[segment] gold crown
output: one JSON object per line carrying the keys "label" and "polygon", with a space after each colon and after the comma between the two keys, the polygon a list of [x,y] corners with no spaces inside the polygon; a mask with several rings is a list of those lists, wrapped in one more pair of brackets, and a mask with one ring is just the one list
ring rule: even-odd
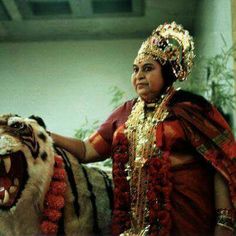
{"label": "gold crown", "polygon": [[147,39],[141,46],[138,52],[138,57],[146,55],[151,55],[154,59],[159,61],[163,66],[167,61],[171,64],[173,72],[178,80],[182,81],[186,79],[190,72],[193,64],[193,60],[195,56],[193,50],[194,52],[194,45],[193,40],[188,31],[183,29],[182,25],[177,25],[175,21],[170,24],[166,23],[157,27]]}

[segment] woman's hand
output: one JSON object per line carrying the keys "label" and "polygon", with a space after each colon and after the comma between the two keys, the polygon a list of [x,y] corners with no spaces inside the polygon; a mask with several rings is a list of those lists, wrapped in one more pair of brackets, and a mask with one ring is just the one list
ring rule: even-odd
{"label": "woman's hand", "polygon": [[[230,236],[234,235],[234,230],[233,226],[234,222],[234,211],[232,203],[230,199],[230,195],[228,187],[226,183],[226,181],[218,172],[217,174],[216,172],[214,181],[215,193],[215,203],[217,218],[217,222],[223,225],[217,225],[217,223],[216,222],[215,232],[215,236]],[[226,218],[230,220],[227,221],[223,220]]]}
{"label": "woman's hand", "polygon": [[99,161],[104,160],[104,158],[100,157],[100,156],[89,142],[87,139],[87,141],[83,141],[78,139],[62,136],[54,133],[51,133],[51,136],[56,146],[58,146],[64,149],[65,149],[72,154],[82,163],[87,163]]}

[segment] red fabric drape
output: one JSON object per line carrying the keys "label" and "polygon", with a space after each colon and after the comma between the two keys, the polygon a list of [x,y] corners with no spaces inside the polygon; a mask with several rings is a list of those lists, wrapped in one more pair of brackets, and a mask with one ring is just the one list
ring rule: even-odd
{"label": "red fabric drape", "polygon": [[236,205],[236,144],[233,136],[228,125],[222,117],[222,115],[213,107],[209,112],[205,113],[203,109],[189,102],[184,102],[176,105],[169,109],[175,115],[182,125],[191,144],[197,151],[200,154],[217,170],[228,180],[232,201],[235,207]]}
{"label": "red fabric drape", "polygon": [[[181,236],[188,235],[212,235],[215,221],[214,196],[214,184],[213,179],[214,173],[213,169],[220,172],[228,182],[232,201],[236,207],[236,145],[232,134],[228,125],[217,110],[213,107],[207,110],[191,102],[177,102],[172,106],[168,105],[169,115],[166,120],[158,125],[157,130],[157,146],[164,152],[192,152],[195,157],[196,162],[185,164],[176,168],[171,168],[173,188],[171,195],[171,201],[172,209],[171,211],[172,225],[171,235],[177,235]],[[116,135],[118,128],[123,125],[131,111],[132,106],[135,102],[131,101],[120,108],[116,110],[100,128],[98,132],[102,140],[101,144],[105,141],[108,147],[112,145],[112,140]],[[99,148],[99,141],[95,144]],[[117,143],[114,138],[113,145]],[[209,166],[213,167],[212,170]]]}

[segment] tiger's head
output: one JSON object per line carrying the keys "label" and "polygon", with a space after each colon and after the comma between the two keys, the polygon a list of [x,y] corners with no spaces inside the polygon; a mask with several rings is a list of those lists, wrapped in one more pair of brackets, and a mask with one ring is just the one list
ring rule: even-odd
{"label": "tiger's head", "polygon": [[9,114],[0,116],[0,210],[9,210],[13,211],[19,204],[23,204],[23,202],[30,198],[33,203],[38,204],[37,207],[42,208],[43,200],[42,200],[49,186],[53,170],[54,160],[54,152],[52,139],[47,133],[44,127],[38,123],[35,119],[29,118],[22,118],[16,115]]}

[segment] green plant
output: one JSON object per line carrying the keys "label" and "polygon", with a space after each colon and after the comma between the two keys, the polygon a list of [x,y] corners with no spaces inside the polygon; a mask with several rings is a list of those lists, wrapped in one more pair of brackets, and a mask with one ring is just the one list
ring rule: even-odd
{"label": "green plant", "polygon": [[229,67],[230,60],[234,59],[236,50],[235,44],[233,46],[226,50],[223,47],[222,52],[212,57],[207,60],[207,64],[206,71],[207,69],[206,97],[216,106],[224,110],[225,107],[230,108],[235,108],[235,104],[234,75],[234,70]]}
{"label": "green plant", "polygon": [[90,123],[87,118],[86,116],[84,123],[81,126],[81,128],[75,130],[75,132],[74,136],[79,139],[82,140],[88,137],[98,128],[99,124],[99,120],[96,120]]}
{"label": "green plant", "polygon": [[[74,136],[77,138],[82,140],[90,136],[94,131],[98,129],[100,121],[99,120],[95,120],[91,122],[89,122],[87,117],[85,117],[85,120],[81,126],[81,128],[75,130],[75,132]],[[116,86],[114,86],[109,89],[110,94],[112,94],[112,98],[110,102],[110,104],[114,110],[116,108],[123,102],[125,96],[125,92],[120,89]]]}
{"label": "green plant", "polygon": [[204,59],[202,59],[200,63],[198,63],[199,68],[203,68],[197,73],[201,75],[196,78],[191,77],[189,81],[187,81],[186,86],[183,86],[185,89],[204,96],[205,97],[218,108],[223,111],[226,112],[227,109],[236,107],[235,100],[234,71],[230,66],[230,64],[235,58],[236,46],[234,45],[227,49],[226,44],[224,48],[222,48],[221,52],[211,57]]}
{"label": "green plant", "polygon": [[113,108],[114,109],[121,105],[121,104],[124,100],[126,93],[116,86],[114,86],[110,88],[110,94],[112,94],[112,98],[110,102],[110,106],[111,104]]}

